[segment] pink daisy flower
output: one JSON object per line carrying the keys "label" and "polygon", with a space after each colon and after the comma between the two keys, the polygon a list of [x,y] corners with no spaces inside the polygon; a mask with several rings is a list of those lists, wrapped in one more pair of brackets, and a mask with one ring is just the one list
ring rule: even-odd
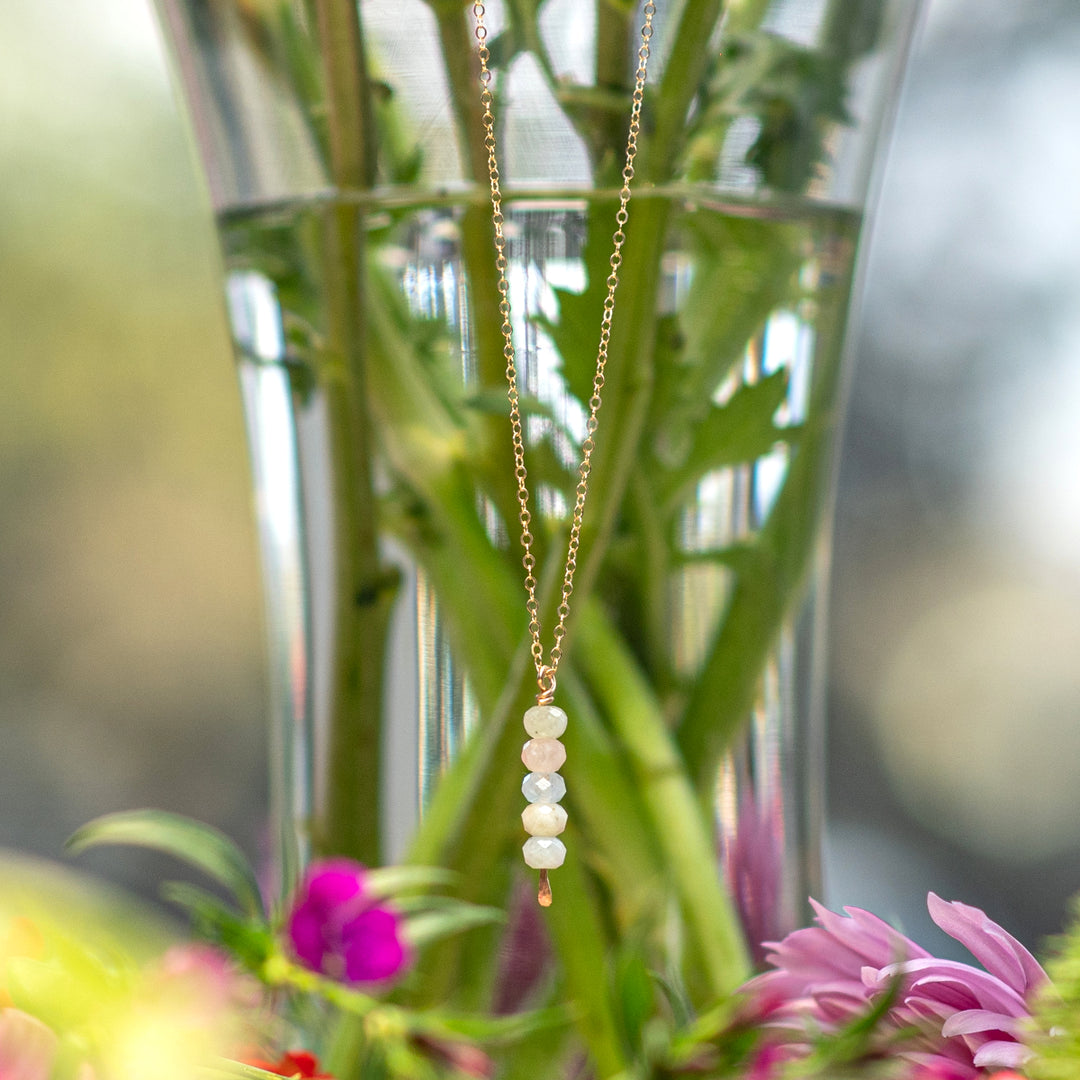
{"label": "pink daisy flower", "polygon": [[978,909],[958,902],[945,902],[932,893],[927,897],[930,914],[937,925],[966,948],[983,967],[937,958],[869,912],[846,907],[846,917],[830,911],[813,901],[817,926],[796,931],[779,942],[766,943],[766,960],[775,968],[751,980],[744,988],[761,1023],[773,1030],[791,1058],[808,1051],[810,1031],[835,1032],[868,1010],[873,1001],[899,982],[899,993],[882,1022],[885,1032],[914,1030],[916,1035],[900,1044],[897,1053],[927,1075],[949,1080],[970,1080],[989,1071],[1019,1069],[1032,1055],[1023,1038],[1034,995],[1049,981],[1044,971],[1027,949]]}

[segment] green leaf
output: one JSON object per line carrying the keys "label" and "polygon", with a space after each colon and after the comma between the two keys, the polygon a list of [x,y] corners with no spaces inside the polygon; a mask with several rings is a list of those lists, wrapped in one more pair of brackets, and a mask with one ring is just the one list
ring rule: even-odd
{"label": "green leaf", "polygon": [[453,883],[457,876],[451,871],[437,867],[414,865],[394,865],[368,871],[366,880],[367,889],[371,896],[390,898],[404,892],[419,890],[428,890]]}
{"label": "green leaf", "polygon": [[[700,209],[695,212],[681,214],[674,224],[693,260],[692,284],[679,313],[682,349],[658,371],[657,399],[663,409],[703,409],[712,399],[723,380],[744,355],[748,344],[763,329],[771,312],[801,295],[796,274],[804,261],[805,229],[792,223],[733,217],[727,210]],[[694,416],[683,413],[673,416],[674,423],[694,422]],[[662,411],[657,419],[665,421]]]}
{"label": "green leaf", "polygon": [[274,949],[274,939],[269,927],[262,921],[240,917],[216,896],[197,886],[183,882],[166,882],[161,889],[163,898],[184,907],[192,918],[194,932],[199,937],[228,951],[250,970],[258,972]]}
{"label": "green leaf", "polygon": [[885,7],[877,0],[833,0],[829,7],[828,20],[824,36],[825,47],[831,52],[846,59],[849,64],[859,57],[875,48],[885,27]]}
{"label": "green leaf", "polygon": [[411,917],[405,923],[404,934],[414,946],[419,947],[476,927],[495,924],[504,921],[505,915],[501,909],[464,903],[443,897],[438,907]]}
{"label": "green leaf", "polygon": [[553,290],[558,303],[558,317],[554,321],[538,316],[535,322],[547,332],[562,359],[562,372],[570,392],[581,404],[590,398],[599,341],[599,330],[611,247],[610,234],[603,226],[609,220],[613,226],[617,202],[597,199],[588,203],[587,236],[581,256],[586,276],[585,287],[581,293],[559,288]]}
{"label": "green leaf", "polygon": [[677,1029],[686,1028],[692,1021],[694,1014],[693,1007],[677,973],[662,974],[653,972],[651,977],[661,992],[663,1000],[672,1016],[673,1021]]}
{"label": "green leaf", "polygon": [[754,384],[741,386],[724,405],[709,407],[702,420],[693,427],[685,457],[679,467],[670,471],[663,481],[661,500],[668,514],[676,509],[707,472],[722,467],[752,461],[772,450],[780,440],[789,439],[798,428],[780,428],[774,422],[774,416],[785,398],[788,386],[788,372],[782,369]]}
{"label": "green leaf", "polygon": [[96,1004],[108,993],[110,981],[105,969],[73,972],[54,962],[41,961],[25,957],[15,957],[8,961],[6,967],[6,987],[16,1007],[40,1019],[56,1031],[70,1030],[83,1024],[93,1015]]}
{"label": "green leaf", "polygon": [[489,1045],[502,1045],[516,1042],[538,1031],[565,1026],[570,1022],[567,1009],[562,1006],[530,1011],[503,1016],[468,1015],[438,1012],[416,1014],[413,1023],[413,1030],[449,1036]]}
{"label": "green leaf", "polygon": [[255,1066],[231,1060],[222,1059],[213,1066],[206,1066],[198,1069],[198,1075],[206,1080],[281,1080],[280,1075],[268,1072]]}
{"label": "green leaf", "polygon": [[616,1014],[621,1023],[623,1037],[629,1053],[634,1057],[640,1057],[644,1048],[645,1027],[655,1010],[655,1000],[654,985],[640,948],[628,944],[622,949],[617,957],[613,974],[613,990],[616,1006]]}
{"label": "green leaf", "polygon": [[90,848],[108,845],[125,845],[143,847],[172,855],[217,881],[232,893],[241,908],[249,915],[265,917],[265,911],[256,876],[242,851],[234,842],[216,828],[179,815],[157,810],[137,810],[104,815],[84,825],[69,838],[65,847],[75,855]]}

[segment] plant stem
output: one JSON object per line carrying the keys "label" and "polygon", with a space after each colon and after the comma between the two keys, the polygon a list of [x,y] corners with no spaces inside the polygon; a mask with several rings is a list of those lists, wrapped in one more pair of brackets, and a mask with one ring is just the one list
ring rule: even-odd
{"label": "plant stem", "polygon": [[649,95],[649,104],[652,112],[651,133],[643,150],[642,178],[652,183],[662,183],[669,179],[677,166],[684,137],[690,105],[697,93],[709,53],[709,45],[722,9],[722,0],[689,0],[683,5],[678,25],[672,33],[672,42],[663,76],[655,92]]}
{"label": "plant stem", "polygon": [[[604,402],[589,487],[593,497],[588,509],[592,524],[583,529],[575,591],[575,611],[580,611],[595,586],[633,469],[641,451],[640,440],[648,413],[654,374],[656,298],[670,206],[668,199],[647,199],[635,206],[629,224],[608,354]],[[567,640],[573,639],[573,615],[568,626]],[[595,205],[591,228],[597,228]]]}
{"label": "plant stem", "polygon": [[[633,9],[623,9],[605,0],[596,0],[596,33],[595,48],[596,88],[624,94],[628,111],[635,67],[630,64],[630,46]],[[596,187],[618,186],[626,137],[626,113],[611,109],[596,108],[586,114],[592,123],[578,121],[576,127],[586,144],[593,162],[593,182]]]}
{"label": "plant stem", "polygon": [[813,385],[802,437],[792,445],[792,457],[783,487],[766,523],[741,563],[723,623],[689,700],[677,733],[684,759],[693,765],[702,799],[712,789],[720,756],[752,708],[760,674],[785,618],[794,609],[805,585],[825,508],[826,479],[835,465],[836,449],[833,438],[837,394],[843,359],[842,340],[851,288],[850,268],[832,283],[836,299],[832,304],[827,296],[819,297],[820,311],[832,313],[818,321],[813,364]]}
{"label": "plant stem", "polygon": [[745,979],[750,965],[736,914],[721,885],[711,824],[706,820],[684,764],[664,724],[661,710],[642,672],[624,650],[621,640],[593,602],[588,605],[579,624],[578,659],[599,700],[603,703],[634,770],[636,786],[652,820],[666,866],[695,938],[697,952],[716,998],[728,995]]}
{"label": "plant stem", "polygon": [[378,513],[372,473],[372,435],[365,405],[367,379],[362,313],[355,301],[362,287],[363,244],[361,212],[354,206],[338,204],[329,209],[323,223],[324,292],[327,308],[329,362],[319,374],[326,405],[333,498],[333,563],[334,585],[331,684],[325,769],[325,798],[312,823],[313,847],[319,855],[347,855],[372,865],[381,862],[379,840],[380,727],[386,631],[395,592],[395,578],[382,564],[378,544]]}
{"label": "plant stem", "polygon": [[465,8],[439,6],[434,9],[446,75],[451,92],[451,106],[457,131],[457,141],[465,177],[480,184],[487,176],[488,165],[487,152],[482,139],[483,126],[479,66],[476,56],[477,44],[474,34],[470,31]]}
{"label": "plant stem", "polygon": [[357,0],[314,0],[320,53],[323,59],[332,178],[339,189],[368,189],[374,185],[376,164],[374,123],[369,101],[367,67]]}
{"label": "plant stem", "polygon": [[[319,373],[328,415],[334,514],[334,592],[331,683],[325,774],[325,796],[312,821],[312,843],[316,853],[347,855],[369,863],[380,863],[380,736],[385,642],[394,589],[378,551],[378,516],[372,471],[373,435],[366,407],[367,365],[363,304],[365,249],[363,213],[355,204],[339,203],[329,208],[323,222],[322,273],[327,309],[327,362]],[[368,104],[366,66],[358,7],[354,0],[314,0],[324,73],[332,178],[340,191],[369,188],[375,176],[373,125]]]}
{"label": "plant stem", "polygon": [[[634,462],[640,453],[639,439],[647,416],[653,376],[657,288],[671,208],[669,199],[648,199],[632,205],[608,363],[605,426],[608,434],[596,461],[590,486],[604,493],[601,508],[594,512],[594,532],[583,541],[584,556],[578,587],[587,596],[596,580]],[[676,165],[687,114],[705,65],[710,40],[721,9],[721,0],[694,0],[683,7],[665,72],[657,92],[649,95],[651,134],[641,147],[638,169],[639,182],[665,183]]]}
{"label": "plant stem", "polygon": [[[470,329],[475,344],[476,378],[481,389],[504,385],[505,363],[495,260],[494,231],[490,206],[487,200],[468,203],[461,220],[461,258],[469,287]],[[434,8],[457,134],[459,152],[465,177],[485,190],[488,182],[488,159],[483,140],[483,113],[475,37],[470,29],[465,8],[439,5]],[[480,486],[491,496],[504,522],[516,521],[517,508],[513,480],[515,466],[505,417],[490,415],[482,418],[483,435],[482,450],[472,456],[483,471]]]}

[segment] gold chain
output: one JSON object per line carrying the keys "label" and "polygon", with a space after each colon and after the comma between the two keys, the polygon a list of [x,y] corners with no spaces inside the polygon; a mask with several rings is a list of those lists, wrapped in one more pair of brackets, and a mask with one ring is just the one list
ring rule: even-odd
{"label": "gold chain", "polygon": [[640,124],[655,5],[651,0],[644,5],[644,12],[620,196],[601,324],[597,358],[576,489],[558,616],[549,657],[545,665],[537,596],[536,561],[532,548],[531,516],[518,385],[518,369],[511,325],[504,222],[494,123],[492,85],[484,3],[473,3],[481,73],[483,117],[490,183],[502,330],[520,522],[531,650],[537,673],[540,704],[550,704],[554,695],[556,673],[560,662],[576,568],[603,387],[619,271],[622,256]]}

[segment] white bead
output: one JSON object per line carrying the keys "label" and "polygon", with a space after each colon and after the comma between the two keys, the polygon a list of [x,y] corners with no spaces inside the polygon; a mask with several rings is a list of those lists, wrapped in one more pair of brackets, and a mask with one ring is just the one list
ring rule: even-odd
{"label": "white bead", "polygon": [[558,838],[533,836],[523,845],[523,853],[526,864],[535,869],[553,869],[562,865],[566,854],[566,848]]}
{"label": "white bead", "polygon": [[522,821],[525,829],[531,836],[550,837],[556,836],[563,832],[567,823],[567,814],[565,809],[558,804],[538,803],[528,805],[522,813]]}
{"label": "white bead", "polygon": [[522,785],[522,794],[531,803],[557,803],[565,796],[566,790],[565,782],[559,773],[546,773],[530,772],[524,779]]}
{"label": "white bead", "polygon": [[538,705],[530,708],[525,712],[523,722],[527,733],[533,738],[553,738],[557,739],[565,732],[567,725],[567,715],[563,710],[555,706]]}
{"label": "white bead", "polygon": [[558,771],[565,762],[566,758],[566,750],[563,744],[557,739],[545,738],[536,738],[528,741],[524,744],[521,757],[524,764],[530,771],[542,773],[553,773]]}

